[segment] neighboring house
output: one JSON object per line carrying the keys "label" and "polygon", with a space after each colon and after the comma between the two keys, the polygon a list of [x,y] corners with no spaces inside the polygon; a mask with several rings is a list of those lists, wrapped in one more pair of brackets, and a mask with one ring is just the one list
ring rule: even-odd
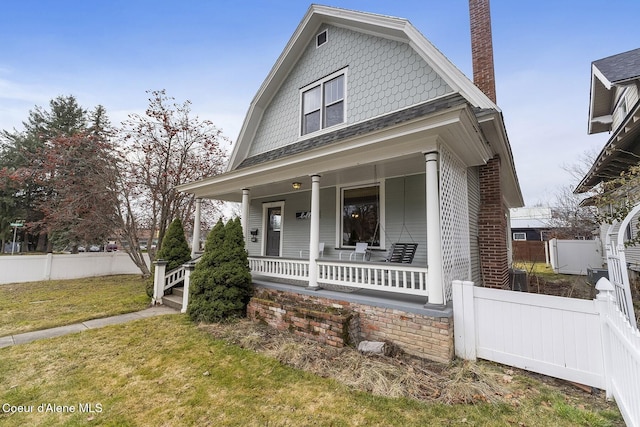
{"label": "neighboring house", "polygon": [[514,261],[521,262],[547,263],[549,254],[547,241],[553,237],[551,233],[552,210],[548,207],[523,207],[510,209],[510,226],[512,242],[512,256]]}
{"label": "neighboring house", "polygon": [[[451,281],[460,280],[473,281],[479,285],[501,288],[509,287],[508,209],[524,205],[502,116],[496,104],[488,2],[478,1],[486,6],[480,27],[472,25],[474,73],[489,96],[475,85],[405,19],[322,6],[312,4],[251,103],[225,174],[180,186],[178,190],[206,198],[242,203],[242,220],[254,281],[263,288],[285,289],[274,281],[303,284],[286,290],[307,295],[304,289],[314,289],[313,298],[320,298],[327,287],[356,291],[331,296],[330,302],[351,298],[351,308],[361,307],[359,297],[367,297],[368,305],[386,309],[410,298],[417,304],[393,315],[399,324],[420,325],[413,315],[432,319],[425,322],[437,326],[450,347],[440,353],[428,343],[432,332],[420,332],[426,341],[392,335],[360,310],[362,336],[368,339],[391,339],[410,352],[443,361],[452,356]],[[416,254],[402,263],[384,261],[391,249],[417,242]],[[368,250],[358,254],[365,242]]]}
{"label": "neighboring house", "polygon": [[552,211],[550,207],[524,207],[522,208],[515,208],[510,210],[510,215],[511,235],[513,241],[545,241],[552,238],[551,233]]}
{"label": "neighboring house", "polygon": [[[589,134],[608,132],[611,136],[588,172],[576,188],[575,193],[585,193],[604,182],[617,178],[631,166],[640,163],[640,48],[632,50],[592,62],[592,67],[589,113]],[[637,245],[626,249],[627,262],[631,270],[640,272],[640,249]],[[605,244],[608,225],[604,224],[601,228],[601,241]],[[636,230],[635,226],[638,222],[636,217],[629,229]]]}

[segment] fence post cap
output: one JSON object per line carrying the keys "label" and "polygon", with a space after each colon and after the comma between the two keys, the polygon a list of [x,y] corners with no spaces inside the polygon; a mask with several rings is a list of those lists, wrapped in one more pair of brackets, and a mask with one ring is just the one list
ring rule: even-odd
{"label": "fence post cap", "polygon": [[604,277],[602,277],[597,281],[596,285],[596,289],[600,292],[612,292],[616,289],[614,287],[608,279]]}
{"label": "fence post cap", "polygon": [[155,261],[154,264],[159,265],[167,265],[168,263],[168,261],[161,259],[159,259]]}

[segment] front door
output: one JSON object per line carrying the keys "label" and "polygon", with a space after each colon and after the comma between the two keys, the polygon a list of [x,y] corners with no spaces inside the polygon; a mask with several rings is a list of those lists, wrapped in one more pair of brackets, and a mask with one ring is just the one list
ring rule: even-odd
{"label": "front door", "polygon": [[265,248],[266,256],[280,256],[280,246],[282,222],[282,207],[279,206],[275,207],[269,207],[267,210],[267,228]]}

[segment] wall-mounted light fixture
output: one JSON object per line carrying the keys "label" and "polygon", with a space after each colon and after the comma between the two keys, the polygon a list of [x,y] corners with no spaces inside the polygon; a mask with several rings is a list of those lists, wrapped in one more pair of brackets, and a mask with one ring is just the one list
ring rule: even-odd
{"label": "wall-mounted light fixture", "polygon": [[302,186],[303,185],[299,182],[293,182],[292,185],[293,189],[296,189],[297,190],[301,188]]}

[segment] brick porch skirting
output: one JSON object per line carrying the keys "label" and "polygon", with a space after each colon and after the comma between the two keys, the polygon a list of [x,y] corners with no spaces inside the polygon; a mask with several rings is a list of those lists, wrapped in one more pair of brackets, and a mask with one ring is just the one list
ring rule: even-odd
{"label": "brick porch skirting", "polygon": [[381,307],[349,301],[333,299],[291,291],[285,291],[257,286],[246,313],[250,319],[264,322],[279,330],[287,330],[297,335],[339,348],[348,345],[355,346],[362,340],[390,342],[412,356],[446,363],[452,360],[454,356],[453,318],[450,312],[443,312],[442,316],[431,316],[393,308]]}

